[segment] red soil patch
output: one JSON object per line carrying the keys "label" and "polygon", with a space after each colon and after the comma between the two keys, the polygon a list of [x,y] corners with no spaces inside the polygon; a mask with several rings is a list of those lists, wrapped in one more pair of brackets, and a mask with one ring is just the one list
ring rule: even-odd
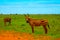
{"label": "red soil patch", "polygon": [[60,38],[56,38],[55,40],[60,40]]}
{"label": "red soil patch", "polygon": [[24,33],[20,33],[12,31],[0,31],[0,40],[51,40],[51,37],[49,36],[43,36],[39,35],[35,37],[31,34]]}

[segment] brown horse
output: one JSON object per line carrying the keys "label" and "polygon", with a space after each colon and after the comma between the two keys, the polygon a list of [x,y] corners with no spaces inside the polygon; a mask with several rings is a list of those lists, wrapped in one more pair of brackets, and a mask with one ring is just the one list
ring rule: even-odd
{"label": "brown horse", "polygon": [[11,22],[11,18],[7,17],[5,18],[4,19],[4,24],[5,26],[8,21],[10,26]]}
{"label": "brown horse", "polygon": [[43,26],[44,29],[46,34],[47,34],[47,30],[48,31],[46,26],[48,26],[48,28],[50,28],[47,20],[39,19],[33,19],[28,16],[30,15],[25,15],[25,19],[27,23],[29,23],[32,29],[32,33],[34,33],[34,26]]}

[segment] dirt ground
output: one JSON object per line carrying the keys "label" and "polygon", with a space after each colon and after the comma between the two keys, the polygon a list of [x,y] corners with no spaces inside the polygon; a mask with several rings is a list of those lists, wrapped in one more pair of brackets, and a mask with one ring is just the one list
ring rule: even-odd
{"label": "dirt ground", "polygon": [[[39,35],[35,37],[31,34],[25,33],[21,33],[13,31],[5,31],[1,30],[0,33],[0,40],[51,40],[53,38],[49,36],[45,36]],[[60,38],[56,38],[58,39],[54,39],[56,40],[60,40]]]}

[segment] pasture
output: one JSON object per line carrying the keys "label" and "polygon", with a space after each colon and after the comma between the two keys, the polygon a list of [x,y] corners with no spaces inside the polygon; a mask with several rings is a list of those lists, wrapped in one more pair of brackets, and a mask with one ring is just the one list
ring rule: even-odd
{"label": "pasture", "polygon": [[[14,30],[14,31],[23,33],[23,32],[32,34],[31,28],[29,24],[27,22],[26,24],[25,16],[22,14],[16,14],[18,15],[14,14],[0,14],[0,30],[9,30],[10,31]],[[42,26],[36,27],[34,28],[35,32],[33,35],[37,36],[35,35],[45,35],[51,36],[55,38],[60,38],[60,14],[30,14],[31,19],[32,18],[39,19],[47,19],[49,23],[50,29],[48,29],[48,33],[46,34],[44,32],[44,30]],[[10,17],[12,19],[11,26],[10,24],[9,26],[7,22],[7,26],[4,26],[4,20],[2,20],[6,17]]]}

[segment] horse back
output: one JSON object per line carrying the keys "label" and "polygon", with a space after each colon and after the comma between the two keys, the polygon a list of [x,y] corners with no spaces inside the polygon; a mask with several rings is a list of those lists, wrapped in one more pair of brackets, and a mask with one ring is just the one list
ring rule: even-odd
{"label": "horse back", "polygon": [[4,22],[8,22],[11,21],[11,18],[4,18]]}
{"label": "horse back", "polygon": [[46,20],[42,20],[32,19],[30,22],[30,24],[36,26],[45,25],[49,22]]}

